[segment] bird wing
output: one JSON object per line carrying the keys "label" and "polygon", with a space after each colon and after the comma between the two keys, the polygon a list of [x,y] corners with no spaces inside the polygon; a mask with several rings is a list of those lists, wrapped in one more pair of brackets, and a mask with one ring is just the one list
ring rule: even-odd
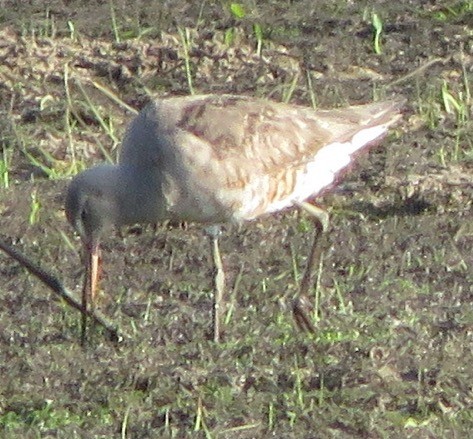
{"label": "bird wing", "polygon": [[[153,101],[132,123],[123,145],[120,162],[130,164],[149,163],[163,178],[162,190],[172,213],[178,217],[200,222],[237,221],[254,218],[262,214],[282,209],[318,193],[335,180],[337,173],[349,164],[352,153],[383,135],[399,110],[396,103],[383,103],[333,110],[318,110],[238,96],[222,95],[172,98]],[[365,136],[358,133],[374,128]]]}

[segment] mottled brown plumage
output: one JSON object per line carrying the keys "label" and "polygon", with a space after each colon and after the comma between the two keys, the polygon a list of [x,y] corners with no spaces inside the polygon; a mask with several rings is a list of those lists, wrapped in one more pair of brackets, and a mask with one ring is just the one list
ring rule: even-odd
{"label": "mottled brown plumage", "polygon": [[[118,165],[102,165],[88,170],[77,176],[70,185],[66,203],[67,218],[80,234],[91,255],[96,254],[101,236],[108,227],[137,223],[154,223],[168,219],[209,224],[246,221],[302,203],[335,183],[337,176],[350,162],[354,154],[384,137],[388,128],[398,120],[400,104],[395,102],[384,102],[333,110],[319,110],[239,96],[223,95],[206,95],[153,100],[133,121],[125,137]],[[89,281],[91,291],[95,289],[95,280]],[[89,276],[96,279],[93,270]]]}

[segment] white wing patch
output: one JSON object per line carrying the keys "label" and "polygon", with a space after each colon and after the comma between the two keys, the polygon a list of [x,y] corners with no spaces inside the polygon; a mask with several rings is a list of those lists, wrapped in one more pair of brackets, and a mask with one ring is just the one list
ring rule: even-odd
{"label": "white wing patch", "polygon": [[287,197],[270,204],[265,212],[269,213],[279,211],[294,204],[294,202],[301,202],[312,196],[316,195],[334,182],[337,175],[340,171],[349,165],[352,160],[351,155],[387,132],[386,125],[379,125],[364,129],[356,133],[350,141],[343,143],[337,142],[329,144],[320,149],[311,161],[297,173],[297,181],[293,193]]}

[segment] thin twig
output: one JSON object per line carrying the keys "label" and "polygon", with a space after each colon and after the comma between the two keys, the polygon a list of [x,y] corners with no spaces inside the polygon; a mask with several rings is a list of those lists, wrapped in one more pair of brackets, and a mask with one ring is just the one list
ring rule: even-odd
{"label": "thin twig", "polygon": [[55,293],[65,300],[66,303],[82,313],[84,316],[84,313],[96,323],[105,328],[108,333],[111,340],[115,342],[121,341],[122,337],[115,326],[108,322],[105,317],[95,311],[88,309],[84,311],[83,307],[63,285],[57,277],[43,269],[24,255],[18,250],[14,248],[1,239],[0,241],[0,249],[23,266],[32,274],[38,278]]}
{"label": "thin twig", "polygon": [[387,84],[386,87],[391,87],[399,84],[404,82],[421,73],[433,65],[438,63],[445,64],[450,61],[451,57],[444,58],[436,58],[429,60],[414,70],[403,76]]}

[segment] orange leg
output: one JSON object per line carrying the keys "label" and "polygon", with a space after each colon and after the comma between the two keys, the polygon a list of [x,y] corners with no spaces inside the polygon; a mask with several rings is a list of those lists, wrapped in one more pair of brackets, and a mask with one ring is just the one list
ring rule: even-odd
{"label": "orange leg", "polygon": [[81,344],[84,345],[86,341],[87,319],[88,307],[93,312],[100,271],[100,251],[98,245],[94,245],[90,249],[86,248],[86,255],[87,261],[82,292],[82,309],[81,332]]}

